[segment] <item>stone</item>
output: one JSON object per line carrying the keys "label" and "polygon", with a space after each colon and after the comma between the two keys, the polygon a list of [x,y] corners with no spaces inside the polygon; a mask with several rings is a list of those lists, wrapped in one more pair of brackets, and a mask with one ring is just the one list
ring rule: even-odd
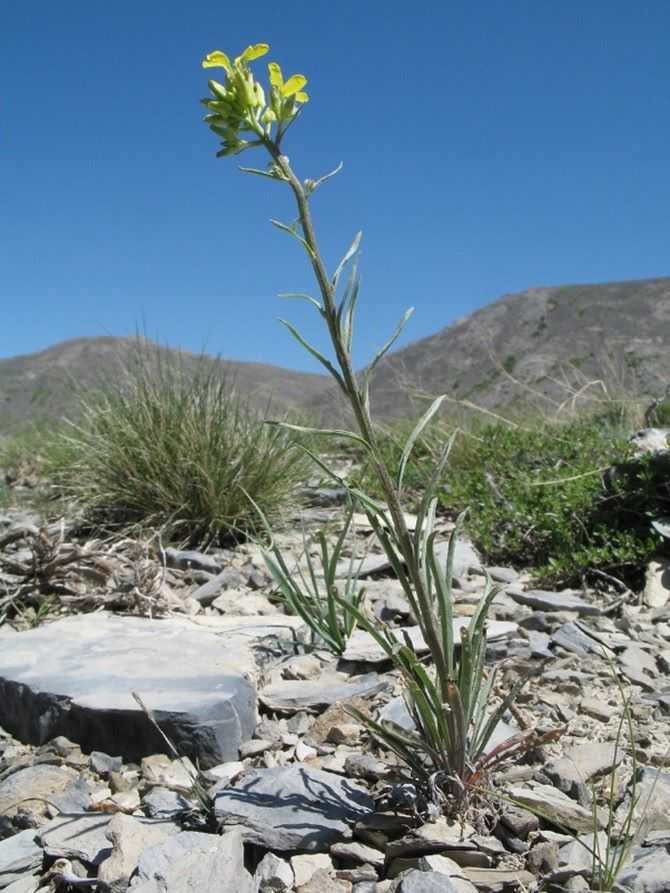
{"label": "stone", "polygon": [[396,879],[391,889],[395,893],[456,893],[456,889],[448,876],[442,873],[433,871],[423,871],[416,869],[411,869]]}
{"label": "stone", "polygon": [[379,867],[384,865],[385,857],[383,852],[368,845],[356,841],[336,843],[331,846],[330,851],[331,856],[343,861],[358,864],[367,864]]}
{"label": "stone", "polygon": [[242,760],[260,755],[266,751],[271,749],[275,746],[273,742],[265,739],[259,738],[246,742],[240,746],[239,753],[240,757]]}
{"label": "stone", "polygon": [[112,818],[107,827],[106,836],[112,845],[112,853],[98,865],[97,879],[103,889],[109,893],[125,893],[129,880],[137,865],[140,856],[144,849],[162,841],[167,837],[175,833],[172,823],[162,823],[148,824],[130,816],[119,813]]}
{"label": "stone", "polygon": [[246,585],[246,579],[237,569],[229,567],[220,572],[214,577],[191,591],[190,597],[204,607],[211,605],[214,600],[227,588],[231,588],[235,589]]}
{"label": "stone", "polygon": [[538,877],[544,876],[558,867],[558,844],[546,841],[533,846],[526,856],[526,867],[530,872]]}
{"label": "stone", "polygon": [[32,833],[49,857],[55,859],[60,858],[75,859],[91,866],[97,866],[111,854],[112,846],[106,835],[106,832],[112,817],[105,814],[97,813],[75,817],[59,816]]}
{"label": "stone", "polygon": [[219,764],[205,771],[203,774],[207,781],[218,784],[222,782],[229,783],[239,776],[246,768],[245,764],[241,761],[230,761],[230,762]]}
{"label": "stone", "polygon": [[40,877],[33,875],[29,875],[18,879],[3,888],[0,886],[4,893],[37,893],[41,886]]}
{"label": "stone", "polygon": [[593,833],[579,835],[568,843],[560,847],[558,854],[558,862],[557,869],[568,869],[576,873],[583,872],[590,875],[593,865],[593,851],[599,852],[604,855],[607,851],[608,839],[606,831],[602,830],[595,835]]}
{"label": "stone", "polygon": [[509,890],[516,890],[523,891],[536,888],[536,879],[530,872],[522,870],[483,868],[465,868],[464,873],[467,878],[476,885],[477,889],[489,893],[502,893]]}
{"label": "stone", "polygon": [[[112,854],[112,844],[107,834],[110,824],[119,814],[113,816],[102,813],[93,813],[80,816],[59,816],[37,830],[34,834],[47,855],[52,858],[66,858],[80,861],[88,866],[97,867]],[[132,817],[133,821],[139,823],[150,839],[164,838],[178,833],[179,827],[171,821],[161,821],[143,817]]]}
{"label": "stone", "polygon": [[617,712],[616,708],[600,699],[587,697],[581,700],[579,706],[581,712],[602,722],[608,722]]}
{"label": "stone", "polygon": [[297,893],[351,893],[352,889],[352,884],[347,880],[332,876],[330,872],[319,868],[314,874],[307,883],[296,887]]}
{"label": "stone", "polygon": [[326,741],[335,744],[339,744],[354,745],[358,743],[363,730],[361,726],[354,722],[334,724],[327,733]]}
{"label": "stone", "polygon": [[155,754],[143,758],[141,762],[142,777],[148,786],[158,786],[185,793],[190,792],[197,777],[197,773],[194,766],[188,758],[172,759],[164,754]]}
{"label": "stone", "polygon": [[525,591],[517,587],[508,587],[505,592],[518,603],[544,612],[565,611],[575,612],[579,615],[588,616],[596,616],[602,614],[602,609],[583,600],[571,592],[553,592],[541,590],[535,590]]}
{"label": "stone", "polygon": [[572,621],[568,621],[552,634],[551,638],[553,643],[572,653],[584,656],[591,654],[602,656],[605,647],[595,638],[581,625]]}
{"label": "stone", "polygon": [[659,556],[650,561],[646,569],[645,584],[643,595],[643,603],[649,608],[659,608],[665,606],[670,598],[670,559]]}
{"label": "stone", "polygon": [[575,832],[585,832],[593,829],[593,816],[592,811],[582,806],[560,791],[549,785],[538,784],[531,787],[512,786],[507,792],[507,796],[513,801],[534,811],[543,818],[561,828],[566,828]]}
{"label": "stone", "polygon": [[204,891],[229,890],[238,893],[255,893],[255,883],[244,866],[244,854],[241,834],[236,830],[231,830],[222,836],[208,835],[211,847],[206,851],[190,851],[169,865],[159,878],[146,880],[132,886],[132,893],[200,893]]}
{"label": "stone", "polygon": [[129,813],[134,812],[139,809],[141,801],[138,788],[134,788],[129,790],[115,793],[110,799],[111,803],[115,805],[118,810]]}
{"label": "stone", "polygon": [[35,829],[30,828],[0,841],[0,890],[32,873],[42,865],[43,855],[42,849],[35,841]]}
{"label": "stone", "polygon": [[335,841],[352,839],[352,825],[373,810],[373,802],[370,796],[357,784],[332,773],[302,766],[251,771],[217,794],[215,800],[215,814],[223,826],[234,824],[241,826],[245,840],[279,852],[301,850],[313,852],[326,850]]}
{"label": "stone", "polygon": [[92,802],[93,785],[84,776],[80,776],[61,793],[55,793],[49,798],[51,805],[55,807],[59,814],[75,814],[85,812],[91,808]]}
{"label": "stone", "polygon": [[317,755],[317,749],[306,744],[300,739],[295,746],[295,758],[300,762],[305,762],[314,759]]}
{"label": "stone", "polygon": [[[374,639],[370,634],[357,628],[349,638],[343,657],[346,661],[370,663],[382,663],[389,659],[384,649]],[[409,636],[414,648],[419,654],[427,653],[428,649],[418,626],[395,628],[390,630],[402,645],[405,641],[405,635]],[[487,625],[487,640],[492,641],[506,637],[518,629],[518,624],[508,621],[490,621]],[[460,642],[460,629],[467,628],[470,622],[470,618],[455,618],[453,622],[454,638],[455,642]]]}
{"label": "stone", "polygon": [[306,709],[321,710],[340,701],[349,701],[356,697],[370,696],[391,687],[392,682],[389,678],[373,673],[369,673],[362,676],[348,678],[341,675],[329,675],[325,674],[318,679],[305,681],[281,681],[264,687],[259,693],[259,699],[268,710],[282,712],[295,712]]}
{"label": "stone", "polygon": [[555,785],[563,792],[574,796],[578,785],[609,772],[621,763],[624,755],[623,749],[618,747],[615,742],[591,742],[586,744],[576,746],[567,750],[561,758],[547,763],[544,767],[544,772]]}
{"label": "stone", "polygon": [[493,582],[506,584],[510,585],[519,579],[519,572],[511,568],[494,566],[492,567],[487,567],[486,570],[489,576]]}
{"label": "stone", "polygon": [[434,822],[430,822],[423,825],[400,838],[390,841],[386,849],[387,861],[408,856],[412,857],[450,851],[476,851],[476,845],[468,839],[474,833],[472,828],[466,825],[462,827],[460,823],[449,824],[443,817]]}
{"label": "stone", "polygon": [[638,848],[632,852],[632,860],[619,874],[616,879],[617,886],[633,893],[668,893],[670,889],[670,854],[665,847],[654,847],[650,848]]}
{"label": "stone", "polygon": [[276,608],[265,596],[260,593],[247,590],[226,590],[212,601],[212,607],[224,614],[239,616],[276,615]]}
{"label": "stone", "polygon": [[171,836],[144,848],[138,858],[136,876],[141,880],[153,880],[167,875],[172,865],[189,855],[204,855],[211,852],[215,839],[212,834],[192,831],[181,831]]}
{"label": "stone", "polygon": [[529,834],[539,829],[539,819],[535,814],[519,807],[507,806],[501,817],[502,822],[512,833],[517,838],[524,841],[528,838]]}
{"label": "stone", "polygon": [[187,799],[182,793],[167,788],[156,786],[142,797],[141,804],[148,815],[153,818],[166,819],[171,819],[194,807],[195,801]]}
{"label": "stone", "polygon": [[132,762],[165,749],[164,741],[130,694],[137,690],[181,752],[205,767],[236,757],[240,743],[251,738],[256,721],[255,664],[250,649],[223,642],[185,619],[150,620],[143,618],[95,613],[69,617],[51,624],[9,636],[0,630],[0,724],[22,740],[38,745],[60,733],[77,740],[83,749],[117,752]]}
{"label": "stone", "polygon": [[332,862],[329,855],[321,853],[315,854],[304,854],[291,857],[290,862],[293,873],[295,878],[294,882],[296,887],[302,886],[308,883],[317,871],[324,871],[329,872],[333,870]]}
{"label": "stone", "polygon": [[[467,537],[461,536],[456,540],[454,553],[453,566],[453,578],[461,578],[471,572],[479,572],[482,568],[482,564],[480,556],[472,543]],[[436,542],[434,546],[434,553],[436,560],[446,567],[447,558],[449,547],[449,539],[444,541]]]}
{"label": "stone", "polygon": [[89,757],[91,767],[100,777],[107,778],[113,772],[117,772],[121,770],[123,765],[123,759],[119,756],[110,756],[105,753],[98,751],[92,751]]}
{"label": "stone", "polygon": [[634,684],[638,685],[651,692],[656,688],[659,674],[656,660],[644,649],[637,644],[631,644],[619,654],[617,660],[620,671]]}
{"label": "stone", "polygon": [[267,852],[257,867],[254,878],[260,893],[289,893],[294,887],[294,873],[290,864],[272,853]]}
{"label": "stone", "polygon": [[317,657],[311,654],[298,655],[281,665],[281,672],[282,678],[289,680],[306,680],[318,678],[322,671],[322,663]]}
{"label": "stone", "polygon": [[180,550],[170,547],[164,549],[165,562],[167,567],[183,570],[194,569],[216,574],[221,573],[221,562],[212,556],[193,550]]}
{"label": "stone", "polygon": [[390,774],[391,770],[389,766],[369,753],[352,753],[346,757],[344,767],[345,773],[350,776],[374,782],[386,777]]}
{"label": "stone", "polygon": [[[647,767],[638,770],[635,792],[637,802],[633,827],[637,827],[642,822],[646,833],[670,830],[670,773],[657,769]],[[624,822],[630,808],[630,793],[617,810],[616,817],[618,822]]]}
{"label": "stone", "polygon": [[[78,776],[75,771],[67,767],[44,764],[38,764],[14,771],[0,783],[0,815],[11,816],[15,815],[19,805],[24,809],[27,803],[36,808],[38,815],[45,815],[48,805],[45,801],[50,799],[54,795],[61,793],[77,781]],[[30,803],[31,797],[35,799]]]}
{"label": "stone", "polygon": [[551,637],[545,633],[533,630],[529,630],[525,633],[530,649],[531,657],[545,659],[551,659],[555,657],[554,653],[550,650],[549,646],[551,641]]}

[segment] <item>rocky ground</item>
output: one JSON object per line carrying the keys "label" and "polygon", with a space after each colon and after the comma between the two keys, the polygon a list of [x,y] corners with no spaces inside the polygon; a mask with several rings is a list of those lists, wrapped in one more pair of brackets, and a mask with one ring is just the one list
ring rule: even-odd
{"label": "rocky ground", "polygon": [[[40,518],[26,511],[6,510],[0,518],[0,890],[12,893],[85,886],[104,891],[294,891],[301,893],[407,893],[602,889],[593,875],[593,847],[612,859],[628,816],[636,835],[618,886],[635,891],[670,891],[670,605],[659,573],[643,598],[612,582],[598,591],[537,592],[524,576],[509,568],[487,569],[500,588],[490,613],[488,659],[499,666],[500,694],[522,674],[533,674],[496,740],[535,729],[535,741],[488,779],[486,790],[458,824],[423,813],[390,754],[378,749],[346,707],[408,723],[397,678],[370,636],[357,630],[341,660],[313,645],[301,622],[283,612],[256,544],[199,552],[162,547],[157,539],[90,540],[72,519],[45,526]],[[362,518],[351,542],[363,554],[368,607],[392,627],[408,628],[419,650],[424,647],[399,586]],[[277,536],[283,547],[300,563],[304,535],[338,519],[342,493],[306,487],[304,506]],[[467,622],[485,588],[484,570],[470,544],[460,543],[454,572],[456,625]],[[630,697],[631,742],[623,705]]]}

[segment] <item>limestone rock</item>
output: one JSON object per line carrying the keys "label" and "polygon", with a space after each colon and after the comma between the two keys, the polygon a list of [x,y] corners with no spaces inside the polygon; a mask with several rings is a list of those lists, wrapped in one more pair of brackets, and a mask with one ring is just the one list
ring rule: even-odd
{"label": "limestone rock", "polygon": [[353,824],[373,810],[373,801],[363,789],[353,782],[332,773],[301,766],[251,771],[215,796],[215,815],[224,826],[237,825],[241,827],[246,840],[279,852],[300,850],[309,851],[323,851],[339,840],[351,839]]}
{"label": "limestone rock", "polygon": [[121,753],[126,759],[138,760],[147,754],[165,750],[164,742],[132,697],[131,691],[137,691],[170,733],[180,752],[197,760],[204,767],[237,757],[238,744],[252,736],[256,718],[255,665],[250,649],[225,643],[184,619],[155,620],[88,613],[67,618],[39,628],[9,635],[0,630],[0,724],[24,741],[39,744],[58,734],[65,734],[86,749]]}
{"label": "limestone rock", "polygon": [[244,866],[244,854],[241,834],[237,830],[232,830],[222,836],[207,835],[210,839],[210,847],[206,852],[190,851],[168,866],[164,874],[158,879],[146,880],[132,886],[132,893],[203,893],[203,891],[235,891],[235,893],[254,893],[255,887],[254,881]]}
{"label": "limestone rock", "polygon": [[111,818],[105,834],[112,845],[112,852],[98,867],[97,877],[102,890],[108,893],[123,893],[127,889],[129,880],[144,849],[161,841],[175,833],[174,826],[168,823],[159,822],[150,824],[120,813]]}

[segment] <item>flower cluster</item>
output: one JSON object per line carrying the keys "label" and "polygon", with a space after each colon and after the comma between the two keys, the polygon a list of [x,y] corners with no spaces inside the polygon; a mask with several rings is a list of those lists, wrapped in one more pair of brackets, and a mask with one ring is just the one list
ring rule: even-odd
{"label": "flower cluster", "polygon": [[[249,147],[262,144],[266,139],[273,139],[278,146],[287,127],[297,116],[301,107],[309,98],[303,88],[308,81],[302,74],[294,74],[285,81],[279,64],[272,62],[268,64],[269,82],[269,99],[260,83],[255,80],[248,63],[266,55],[269,50],[269,44],[260,43],[248,46],[232,63],[224,52],[217,50],[207,55],[202,62],[203,68],[224,68],[227,77],[223,84],[211,79],[208,83],[212,96],[201,100],[210,112],[204,119],[213,132],[223,138],[222,147],[218,157],[238,153]],[[251,133],[256,139],[241,138],[241,133]]]}

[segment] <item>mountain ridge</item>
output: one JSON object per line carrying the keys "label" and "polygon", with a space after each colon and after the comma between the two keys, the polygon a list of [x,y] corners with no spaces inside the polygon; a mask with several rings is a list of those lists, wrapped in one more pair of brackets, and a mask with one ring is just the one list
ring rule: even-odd
{"label": "mountain ridge", "polygon": [[[425,407],[427,398],[446,393],[453,402],[514,411],[533,403],[553,410],[582,390],[582,394],[624,391],[631,396],[660,396],[670,381],[670,276],[586,285],[539,286],[504,295],[490,304],[460,318],[435,333],[412,342],[384,357],[377,367],[371,389],[374,416],[382,420],[415,415]],[[138,338],[103,336],[71,338],[36,353],[0,359],[0,434],[10,433],[31,420],[56,419],[74,412],[76,392],[121,380],[122,371],[138,344]],[[158,345],[140,338],[163,356],[178,356],[190,366],[201,361],[217,364],[235,383],[237,392],[262,411],[271,399],[275,414],[293,407],[323,419],[346,417],[343,399],[327,376],[291,370],[269,364],[227,360]]]}

